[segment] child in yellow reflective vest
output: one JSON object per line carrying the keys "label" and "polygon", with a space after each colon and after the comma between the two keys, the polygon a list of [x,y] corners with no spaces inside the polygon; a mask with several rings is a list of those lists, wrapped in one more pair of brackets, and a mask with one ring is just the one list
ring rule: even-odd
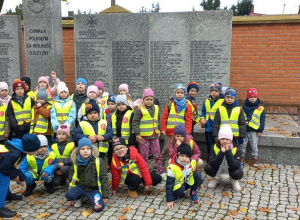
{"label": "child in yellow reflective vest", "polygon": [[56,172],[54,173],[54,177],[52,183],[54,187],[60,186],[64,186],[66,183],[67,178],[68,180],[70,168],[72,164],[72,161],[70,157],[73,150],[75,146],[75,144],[73,141],[69,141],[70,131],[70,125],[67,123],[64,124],[59,126],[57,130],[56,140],[58,140],[51,147],[52,150],[56,155],[58,162],[58,168]]}
{"label": "child in yellow reflective vest", "polygon": [[70,183],[70,187],[68,191],[65,196],[68,201],[68,207],[73,207],[71,206],[80,207],[81,205],[81,197],[86,196],[93,208],[95,212],[99,212],[103,210],[108,200],[109,193],[108,182],[106,167],[105,163],[103,159],[98,157],[99,156],[99,152],[97,148],[93,146],[91,141],[88,138],[84,137],[78,141],[78,147],[72,152],[71,157],[73,164],[71,168],[69,177]]}
{"label": "child in yellow reflective vest", "polygon": [[31,79],[28,77],[23,77],[22,76],[21,81],[23,81],[25,85],[25,92],[28,96],[32,98],[34,93],[34,92],[31,88]]}
{"label": "child in yellow reflective vest", "polygon": [[93,146],[97,147],[100,153],[100,158],[105,158],[106,155],[109,147],[108,141],[112,139],[113,137],[113,131],[111,127],[107,121],[103,119],[101,119],[100,114],[100,109],[98,104],[92,99],[91,99],[89,103],[86,105],[85,113],[86,112],[85,116],[84,116],[82,121],[79,124],[75,132],[74,136],[74,140],[77,141],[83,137],[85,137],[92,141]]}
{"label": "child in yellow reflective vest", "polygon": [[265,123],[265,113],[263,103],[258,97],[258,92],[256,88],[251,88],[247,90],[247,98],[242,106],[243,110],[246,115],[247,119],[247,134],[244,140],[244,142],[241,146],[242,155],[241,162],[244,163],[246,151],[246,148],[249,140],[250,146],[252,150],[251,152],[252,156],[252,163],[254,167],[258,167],[258,136],[262,136],[261,135],[264,129]]}
{"label": "child in yellow reflective vest", "polygon": [[224,124],[220,129],[216,143],[211,150],[209,160],[205,167],[205,173],[213,178],[208,185],[209,188],[215,188],[221,180],[221,176],[228,176],[223,174],[229,174],[232,186],[235,191],[241,191],[241,188],[239,184],[238,180],[242,179],[243,175],[243,172],[240,166],[241,154],[239,148],[236,144],[232,142],[233,138],[233,133],[231,128],[228,124]]}
{"label": "child in yellow reflective vest", "polygon": [[9,137],[10,129],[10,124],[6,113],[7,107],[5,104],[4,105],[0,99],[0,144],[4,144],[4,141]]}
{"label": "child in yellow reflective vest", "polygon": [[179,198],[185,198],[185,191],[190,188],[190,195],[192,203],[198,203],[199,201],[197,194],[197,190],[199,186],[203,187],[203,181],[201,177],[201,173],[196,171],[196,161],[191,159],[192,153],[191,147],[187,143],[183,143],[178,147],[177,154],[172,159],[170,164],[167,169],[166,192],[167,208],[173,208],[175,204],[175,200]]}
{"label": "child in yellow reflective vest", "polygon": [[19,169],[25,174],[26,178],[25,183],[26,181],[26,189],[23,193],[24,196],[28,196],[31,195],[33,191],[37,185],[36,185],[35,181],[43,180],[45,188],[46,188],[47,192],[51,194],[55,192],[55,188],[53,187],[52,182],[54,175],[55,170],[56,172],[57,166],[57,161],[55,153],[48,148],[48,143],[47,138],[43,135],[37,135],[40,141],[40,147],[38,151],[33,155],[27,155],[21,163]]}
{"label": "child in yellow reflective vest", "polygon": [[7,106],[11,98],[10,94],[9,96],[9,91],[8,84],[5,82],[0,82],[0,100],[1,100],[3,104]]}

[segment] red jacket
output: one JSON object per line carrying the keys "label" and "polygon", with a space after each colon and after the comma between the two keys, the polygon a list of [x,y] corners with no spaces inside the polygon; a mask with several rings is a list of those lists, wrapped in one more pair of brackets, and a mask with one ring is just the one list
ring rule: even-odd
{"label": "red jacket", "polygon": [[[152,179],[149,171],[148,166],[142,156],[140,155],[135,147],[129,147],[130,153],[130,160],[137,160],[134,162],[138,167],[140,172],[145,183],[145,186],[151,185],[152,183]],[[117,169],[117,168],[113,163],[111,163],[112,183],[112,188],[113,190],[117,190],[120,182],[122,169]],[[120,159],[114,154],[113,155],[113,160],[114,158],[118,167],[118,163],[120,163]],[[122,161],[123,164],[129,164],[126,162]],[[127,175],[128,174],[132,173],[128,170],[128,171]]]}
{"label": "red jacket", "polygon": [[[166,128],[167,124],[167,122],[169,114],[169,102],[167,102],[163,112],[162,114],[161,121],[161,131],[166,131],[166,135],[171,136],[173,135],[173,130],[175,129],[168,129]],[[185,122],[186,132],[190,134],[192,133],[192,125],[193,115],[191,105],[190,106],[187,102],[187,105],[185,113]],[[172,98],[169,100],[175,104],[175,110],[177,113],[177,109],[176,104],[173,100],[173,98]]]}

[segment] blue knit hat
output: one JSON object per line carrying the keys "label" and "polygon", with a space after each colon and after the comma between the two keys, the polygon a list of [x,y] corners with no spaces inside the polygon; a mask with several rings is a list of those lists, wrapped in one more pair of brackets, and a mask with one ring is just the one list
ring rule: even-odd
{"label": "blue knit hat", "polygon": [[37,135],[35,134],[25,134],[22,138],[22,144],[24,151],[30,152],[34,152],[38,150],[39,150],[40,146],[40,144],[41,144],[39,139]]}
{"label": "blue knit hat", "polygon": [[76,82],[76,85],[81,82],[81,83],[85,84],[86,88],[88,87],[88,84],[86,79],[82,78],[78,78]]}
{"label": "blue knit hat", "polygon": [[100,110],[99,106],[94,99],[90,99],[88,104],[87,104],[85,109],[86,111],[86,115],[92,111],[96,111],[99,115],[100,114]]}
{"label": "blue knit hat", "polygon": [[189,83],[187,89],[187,93],[189,93],[189,91],[193,88],[194,88],[198,91],[196,92],[199,92],[199,84],[197,82],[193,81],[194,82]]}
{"label": "blue knit hat", "polygon": [[78,142],[78,150],[79,150],[84,146],[86,146],[92,149],[92,143],[88,138],[84,137],[82,137]]}
{"label": "blue knit hat", "polygon": [[177,89],[182,89],[186,95],[187,91],[187,89],[185,84],[176,84],[175,87],[175,91],[176,93]]}
{"label": "blue knit hat", "polygon": [[225,92],[225,96],[230,96],[236,99],[237,95],[237,93],[235,89],[231,87],[228,87]]}
{"label": "blue knit hat", "polygon": [[109,101],[112,102],[116,103],[116,95],[110,95],[107,101],[108,103]]}

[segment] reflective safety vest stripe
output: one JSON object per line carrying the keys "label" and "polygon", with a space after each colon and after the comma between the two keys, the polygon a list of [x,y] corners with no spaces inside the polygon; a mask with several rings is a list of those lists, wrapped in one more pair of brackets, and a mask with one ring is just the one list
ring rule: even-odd
{"label": "reflective safety vest stripe", "polygon": [[176,163],[172,160],[170,165],[167,167],[167,171],[170,168],[173,173],[175,177],[175,183],[173,188],[173,192],[174,191],[180,188],[182,184],[186,183],[191,186],[194,185],[194,179],[193,174],[196,167],[197,162],[195,160],[191,160],[191,163],[189,169],[188,167],[187,175],[186,179],[183,175],[182,169],[181,169],[180,165]]}
{"label": "reflective safety vest stripe", "polygon": [[0,144],[0,153],[8,153],[9,151],[4,145]]}
{"label": "reflective safety vest stripe", "polygon": [[[52,106],[53,102],[53,99],[51,95],[50,96],[49,91],[50,90],[46,89],[47,94],[48,94],[47,98],[47,102],[51,104]],[[37,91],[34,91],[32,97],[36,102],[37,99]]]}
{"label": "reflective safety vest stripe", "polygon": [[196,111],[195,107],[194,106],[191,101],[187,99],[187,102],[191,107],[193,115],[193,121],[198,122],[200,121],[199,111]]}
{"label": "reflective safety vest stripe", "polygon": [[[100,159],[98,156],[95,160],[96,169],[97,175],[97,180],[98,188],[100,193],[102,192],[101,190],[100,173]],[[78,177],[77,166],[75,162],[74,164],[74,173],[72,179],[72,180],[69,185],[71,187],[76,187],[76,182],[79,181]]]}
{"label": "reflective safety vest stripe", "polygon": [[70,110],[71,110],[73,102],[73,100],[68,100],[70,101],[67,101],[64,105],[62,109],[61,104],[60,102],[54,102],[54,106],[56,111],[56,115],[58,120],[60,123],[61,124],[63,124],[68,119]]}
{"label": "reflective safety vest stripe", "polygon": [[121,170],[121,183],[124,184],[127,176],[128,171],[129,171],[141,177],[142,179],[142,176],[138,167],[136,163],[135,164],[136,160],[129,160],[128,164],[124,164],[121,160],[118,161],[120,165],[118,166],[114,156],[113,155],[112,161],[113,165],[119,170]]}
{"label": "reflective safety vest stripe", "polygon": [[215,115],[217,110],[222,104],[224,101],[225,100],[221,98],[217,100],[212,107],[211,109],[210,103],[210,99],[206,99],[205,103],[206,115],[206,121],[210,119],[213,120],[214,120]]}
{"label": "reflective safety vest stripe", "polygon": [[251,119],[248,124],[248,126],[256,130],[260,127],[260,118],[262,113],[264,109],[264,107],[262,106],[260,106],[256,109],[255,109],[252,115]]}
{"label": "reflective safety vest stripe", "polygon": [[235,107],[233,108],[229,120],[227,110],[225,106],[220,106],[219,109],[221,121],[220,128],[225,124],[228,124],[231,128],[234,136],[238,137],[239,135],[239,128],[238,121],[239,115],[241,111],[241,107]]}
{"label": "reflective safety vest stripe", "polygon": [[73,142],[69,142],[65,147],[65,148],[62,155],[60,153],[58,148],[58,144],[56,143],[51,146],[52,151],[56,154],[56,157],[60,163],[64,158],[69,158],[75,146],[75,143]]}
{"label": "reflective safety vest stripe", "polygon": [[[121,135],[125,140],[127,145],[130,135],[130,127],[131,129],[130,120],[131,116],[133,112],[131,111],[133,110],[127,110],[127,111],[124,116],[122,121],[121,130]],[[113,113],[111,117],[112,128],[114,132],[115,135],[116,133],[116,113]]]}
{"label": "reflective safety vest stripe", "polygon": [[[95,132],[95,131],[90,123],[86,121],[81,121],[79,124],[82,130],[84,135],[89,135],[93,136],[97,135]],[[101,118],[98,122],[98,134],[103,136],[106,134],[107,122],[106,120],[102,119]],[[98,144],[99,148],[99,152],[102,153],[107,153],[109,146],[108,141],[99,141]]]}
{"label": "reflective safety vest stripe", "polygon": [[[219,149],[215,143],[214,147],[214,151],[217,156],[220,151],[220,147]],[[237,147],[233,147],[231,151],[232,152],[233,156],[237,153]]]}
{"label": "reflective safety vest stripe", "polygon": [[56,158],[55,152],[51,151],[48,156],[49,157],[45,158],[41,171],[38,174],[38,166],[35,158],[34,155],[27,155],[28,170],[31,174],[32,172],[33,177],[36,178],[40,177],[43,172],[44,169],[53,163],[53,162]]}
{"label": "reflective safety vest stripe", "polygon": [[165,128],[170,129],[174,129],[174,128],[177,124],[181,124],[185,125],[185,111],[183,110],[179,113],[177,113],[175,109],[175,105],[173,101],[171,104],[171,106],[169,114],[167,121],[167,127]]}
{"label": "reflective safety vest stripe", "polygon": [[6,105],[2,105],[1,107],[0,105],[0,135],[4,135],[4,131],[5,121],[7,106]]}
{"label": "reflective safety vest stripe", "polygon": [[[35,124],[34,122],[35,116],[34,112],[34,108],[32,108],[32,112],[31,116],[32,114],[31,124],[30,133],[46,133],[48,129],[48,119],[44,118],[40,113],[38,116],[38,118]],[[52,105],[48,105],[46,109],[51,109]]]}
{"label": "reflective safety vest stripe", "polygon": [[11,100],[11,102],[15,117],[17,121],[19,126],[24,124],[24,122],[29,123],[31,122],[31,98],[29,97],[27,97],[24,102],[23,104],[23,108],[22,109],[21,105],[13,100]]}
{"label": "reflective safety vest stripe", "polygon": [[[86,103],[83,103],[81,106],[82,112],[82,116],[86,115]],[[100,103],[98,103],[99,109],[103,108],[102,107]]]}
{"label": "reflective safety vest stripe", "polygon": [[154,105],[155,108],[154,117],[151,117],[151,116],[148,110],[143,106],[140,107],[141,113],[142,113],[142,117],[140,121],[139,127],[141,136],[152,136],[154,133],[159,134],[158,126],[159,108],[157,105]]}

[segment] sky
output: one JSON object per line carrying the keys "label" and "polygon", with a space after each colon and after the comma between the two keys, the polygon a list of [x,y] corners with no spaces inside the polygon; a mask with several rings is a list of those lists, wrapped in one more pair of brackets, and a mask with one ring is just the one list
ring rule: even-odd
{"label": "sky", "polygon": [[[266,14],[270,15],[273,14],[297,14],[299,9],[300,0],[254,0],[254,4],[255,8],[254,11],[255,13]],[[91,13],[99,12],[111,6],[111,0],[68,0],[68,3],[62,2],[62,16],[68,16],[68,10],[77,13],[78,9],[82,12],[84,11],[89,12],[91,9]],[[182,12],[191,11],[193,8],[197,11],[201,11],[203,10],[200,4],[201,0],[159,0],[161,10],[160,12]],[[115,0],[117,4],[133,12],[137,14],[143,5],[147,10],[151,9],[152,3],[157,3],[158,0]],[[15,6],[21,3],[23,0],[5,0],[3,6],[2,13],[5,13],[10,8],[14,10]],[[229,9],[232,4],[236,4],[238,0],[221,0],[221,8],[228,6]]]}

